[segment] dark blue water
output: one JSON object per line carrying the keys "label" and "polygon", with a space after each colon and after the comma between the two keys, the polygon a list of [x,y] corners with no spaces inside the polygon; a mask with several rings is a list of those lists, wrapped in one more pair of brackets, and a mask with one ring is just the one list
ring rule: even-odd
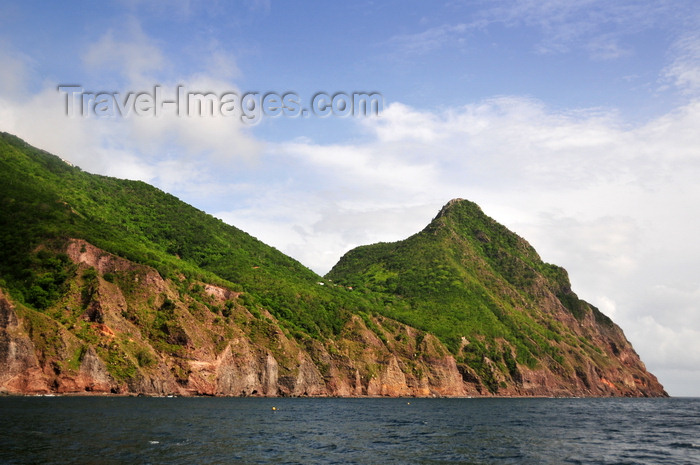
{"label": "dark blue water", "polygon": [[13,464],[405,464],[700,464],[700,399],[270,399],[232,398],[108,398],[90,397],[20,398],[0,397],[0,464]]}

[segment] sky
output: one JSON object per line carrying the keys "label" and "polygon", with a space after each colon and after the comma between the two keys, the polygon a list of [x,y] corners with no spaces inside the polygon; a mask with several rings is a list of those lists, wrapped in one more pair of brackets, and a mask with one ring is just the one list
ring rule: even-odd
{"label": "sky", "polygon": [[[651,371],[673,396],[700,396],[700,163],[700,2],[693,0],[537,0],[358,1],[350,2],[250,0],[146,0],[41,2],[0,0],[0,128],[93,173],[146,181],[266,242],[324,275],[345,252],[358,245],[403,239],[423,228],[452,197],[476,201],[487,214],[528,240],[546,261],[567,268],[575,291],[617,322]],[[378,114],[364,114],[350,103],[354,94],[382,96]],[[212,107],[180,106],[196,94],[212,94]]]}

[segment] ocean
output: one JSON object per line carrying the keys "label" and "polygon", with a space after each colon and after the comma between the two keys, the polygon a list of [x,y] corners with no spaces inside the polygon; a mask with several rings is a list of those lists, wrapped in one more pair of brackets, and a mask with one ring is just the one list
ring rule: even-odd
{"label": "ocean", "polygon": [[42,397],[0,397],[0,464],[188,464],[538,464],[700,464],[700,399],[679,398],[663,399],[468,399],[210,398]]}

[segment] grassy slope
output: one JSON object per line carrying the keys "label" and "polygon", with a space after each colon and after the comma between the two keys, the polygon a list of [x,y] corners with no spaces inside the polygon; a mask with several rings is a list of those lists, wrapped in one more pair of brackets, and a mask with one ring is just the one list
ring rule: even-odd
{"label": "grassy slope", "polygon": [[[544,263],[528,243],[484,214],[476,204],[462,200],[450,202],[424,230],[403,241],[359,247],[346,254],[326,277],[342,284],[390,295],[382,311],[385,315],[436,335],[447,344],[451,351],[482,374],[488,371],[482,365],[484,355],[502,364],[505,371],[513,366],[513,354],[519,363],[535,367],[541,358],[562,362],[562,355],[557,345],[562,341],[574,346],[579,344],[572,333],[540,309],[536,297],[539,288],[551,291],[573,315],[579,319],[591,311],[601,323],[609,320],[570,291],[568,278],[564,269]],[[514,352],[500,342],[506,340]],[[461,352],[464,338],[469,342]]]}
{"label": "grassy slope", "polygon": [[344,290],[318,285],[321,278],[304,266],[242,231],[188,205],[174,197],[142,182],[122,180],[89,174],[68,165],[57,157],[32,147],[14,136],[2,133],[0,137],[0,278],[15,297],[35,308],[44,308],[60,297],[66,276],[74,272],[64,255],[35,250],[40,244],[57,243],[57,249],[66,238],[81,238],[103,249],[138,263],[154,266],[164,277],[184,276],[224,285],[238,291],[245,291],[249,303],[264,305],[289,327],[316,337],[337,333],[348,317],[348,308],[362,308],[366,303]]}

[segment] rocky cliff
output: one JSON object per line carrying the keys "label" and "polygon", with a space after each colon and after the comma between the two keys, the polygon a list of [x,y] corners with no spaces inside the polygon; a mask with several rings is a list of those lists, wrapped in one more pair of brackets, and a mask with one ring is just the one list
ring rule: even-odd
{"label": "rocky cliff", "polygon": [[[292,396],[332,396],[465,395],[476,390],[465,385],[453,359],[434,337],[382,317],[367,318],[372,330],[361,317],[353,317],[336,340],[295,339],[263,308],[250,311],[238,303],[239,294],[218,286],[202,283],[186,283],[189,289],[183,292],[183,283],[165,280],[153,269],[130,262],[98,249],[84,241],[71,240],[64,251],[78,267],[68,293],[54,308],[42,313],[14,303],[0,290],[0,392],[21,394],[54,393],[105,393],[161,395]],[[225,317],[217,309],[229,307]]]}
{"label": "rocky cliff", "polygon": [[556,396],[648,396],[667,395],[656,378],[648,372],[622,331],[614,322],[573,293],[566,270],[543,262],[532,247],[523,239],[485,215],[475,203],[455,198],[447,204],[424,230],[402,241],[364,246],[348,252],[326,277],[338,283],[383,294],[388,305],[383,314],[436,335],[444,342],[455,359],[466,390],[482,394]]}
{"label": "rocky cliff", "polygon": [[[530,369],[520,365],[509,379],[502,379],[503,387],[495,393],[488,390],[479,375],[467,365],[460,363],[435,336],[385,317],[362,314],[351,317],[338,337],[326,340],[292,337],[264,307],[250,309],[241,304],[241,294],[219,286],[198,282],[164,280],[154,269],[112,255],[82,240],[69,240],[64,251],[77,268],[61,301],[43,313],[14,302],[0,290],[0,392],[19,394],[74,394],[97,393],[166,395],[257,396],[479,396],[483,395],[592,396],[664,396],[663,388],[646,370],[619,330],[613,326],[605,333],[590,318],[578,324],[580,334],[601,350],[602,367],[587,361],[576,373],[559,373],[546,366]],[[560,311],[558,317],[566,321],[572,319]]]}

